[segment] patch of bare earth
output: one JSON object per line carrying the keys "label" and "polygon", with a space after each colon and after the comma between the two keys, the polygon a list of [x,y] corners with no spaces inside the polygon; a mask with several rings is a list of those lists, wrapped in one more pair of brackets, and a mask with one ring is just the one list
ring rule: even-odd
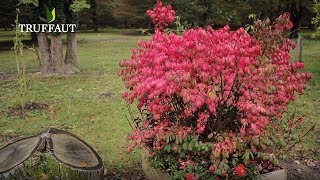
{"label": "patch of bare earth", "polygon": [[28,112],[35,110],[44,110],[48,108],[48,105],[43,103],[31,102],[27,103],[22,107],[21,105],[19,105],[15,107],[9,108],[8,113],[9,116],[17,116],[21,118],[22,118],[26,116]]}
{"label": "patch of bare earth", "polygon": [[0,73],[0,83],[5,82],[11,81],[15,79],[16,79],[16,75],[12,74],[5,74],[1,72]]}
{"label": "patch of bare earth", "polygon": [[288,180],[319,180],[320,178],[320,166],[319,162],[314,161],[310,159],[306,159],[302,161],[297,160],[291,161],[282,161],[280,165],[288,171]]}
{"label": "patch of bare earth", "polygon": [[104,179],[121,180],[145,180],[146,178],[144,174],[142,169],[138,167],[133,169],[127,170],[105,170],[104,175]]}

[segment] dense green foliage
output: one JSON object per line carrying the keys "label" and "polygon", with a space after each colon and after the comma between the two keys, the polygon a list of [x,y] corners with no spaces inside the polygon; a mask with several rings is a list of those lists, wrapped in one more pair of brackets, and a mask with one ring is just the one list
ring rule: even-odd
{"label": "dense green foliage", "polygon": [[16,13],[15,12],[16,7],[15,5],[17,2],[17,0],[8,0],[6,1],[0,1],[0,27],[7,29],[7,28],[11,27],[11,24],[14,24],[15,16]]}
{"label": "dense green foliage", "polygon": [[[320,22],[320,2],[319,0],[315,0],[314,3],[315,3],[314,8],[313,7],[314,12],[316,15],[313,19],[312,23],[316,26],[318,26]],[[317,31],[313,36],[315,37],[320,35],[320,27],[317,27]]]}
{"label": "dense green foliage", "polygon": [[205,0],[196,0],[198,1],[190,0],[167,0],[166,2],[172,4],[177,13],[177,15],[181,17],[182,22],[184,22],[190,26],[198,26],[215,25],[221,26],[227,24],[238,26],[244,23],[243,21],[248,14],[250,6],[250,3],[239,0],[232,1],[228,0],[219,0],[215,1]]}
{"label": "dense green foliage", "polygon": [[[30,20],[31,23],[41,23],[39,17],[46,17],[47,11],[52,11],[50,10],[55,9],[56,17],[56,21],[55,19],[54,23],[77,23],[78,21],[78,14],[81,10],[85,9],[90,8],[90,5],[85,1],[87,0],[51,0],[47,1],[39,0],[19,0],[19,5],[20,5],[27,8],[27,9],[31,10],[32,14],[32,18]],[[22,23],[24,23],[23,20]]]}
{"label": "dense green foliage", "polygon": [[[228,24],[234,27],[244,26],[250,22],[247,18],[249,14],[257,14],[262,19],[266,17],[274,19],[280,14],[284,12],[290,12],[292,20],[294,24],[294,30],[301,26],[306,27],[312,27],[311,19],[316,15],[313,11],[315,3],[313,0],[217,0],[213,1],[209,0],[162,0],[167,4],[172,4],[182,22],[186,27],[205,26],[210,25],[218,27]],[[98,27],[142,28],[151,28],[149,19],[144,13],[155,5],[156,0],[65,0],[64,8],[71,4],[71,8],[66,9],[79,13],[79,17],[80,28],[85,29],[93,29],[97,30]],[[14,22],[15,6],[18,0],[0,1],[0,28],[9,27]],[[31,22],[36,17],[27,18],[30,11],[23,6],[21,10],[22,22]],[[31,4],[37,6],[42,4],[36,0],[19,0],[23,4]],[[78,18],[73,15],[71,19],[75,20]],[[60,2],[48,1],[55,4]],[[79,12],[81,9],[86,10]]]}

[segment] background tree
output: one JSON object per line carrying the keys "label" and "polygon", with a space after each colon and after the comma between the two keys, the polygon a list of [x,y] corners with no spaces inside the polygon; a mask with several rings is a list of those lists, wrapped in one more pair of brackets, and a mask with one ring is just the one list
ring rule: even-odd
{"label": "background tree", "polygon": [[112,14],[112,8],[113,10],[112,4],[114,0],[90,0],[86,1],[90,4],[90,8],[86,9],[84,9],[78,13],[79,21],[79,28],[82,29],[89,29],[95,31],[93,32],[98,32],[100,26],[101,27],[115,27],[116,23]]}
{"label": "background tree", "polygon": [[[65,61],[63,55],[63,51],[61,33],[50,33],[50,42],[48,39],[48,34],[44,32],[37,33],[37,37],[39,48],[39,55],[41,63],[41,73],[45,75],[54,74],[59,74],[72,73],[78,70],[78,66],[76,53],[77,53],[76,49],[77,43],[75,33],[68,33],[67,38],[67,51]],[[48,7],[51,11],[55,7],[56,15],[56,19],[52,23],[56,24],[71,23],[78,23],[77,14],[81,9],[90,7],[84,0],[51,0],[47,1],[43,0],[21,0],[21,3],[31,6],[33,18],[33,23],[42,23],[39,19],[40,16],[45,18],[45,12]]]}
{"label": "background tree", "polygon": [[90,0],[90,6],[91,4],[90,13],[92,17],[92,21],[93,27],[94,32],[98,32],[98,13],[97,0]]}
{"label": "background tree", "polygon": [[124,25],[126,28],[133,27],[144,27],[148,26],[149,22],[150,22],[148,17],[146,16],[146,12],[147,10],[152,8],[156,2],[156,0],[118,0],[113,3],[113,9],[112,14],[117,22],[118,22],[118,26]]}
{"label": "background tree", "polygon": [[260,18],[264,18],[268,17],[273,20],[281,14],[285,12],[290,12],[292,21],[294,25],[292,29],[293,32],[300,28],[303,22],[308,22],[304,25],[310,25],[311,19],[313,16],[312,10],[313,4],[313,0],[233,0],[214,0],[216,1],[208,0],[163,0],[167,3],[171,3],[176,11],[177,15],[181,17],[181,21],[186,23],[193,27],[198,26],[205,26],[209,25],[219,27],[228,24],[232,26],[238,27],[247,24],[247,16],[253,13],[259,15]]}
{"label": "background tree", "polygon": [[[66,73],[78,72],[79,70],[79,66],[77,58],[77,42],[76,33],[74,32],[67,32],[67,49],[65,57],[66,70],[70,71]],[[64,8],[63,10],[66,17],[66,23],[69,24],[78,24],[79,19],[78,18],[78,12],[85,8],[89,8],[90,6],[84,1],[86,0],[65,0],[64,3]]]}
{"label": "background tree", "polygon": [[177,15],[181,17],[181,21],[188,25],[193,27],[200,26],[204,27],[209,25],[214,26],[222,26],[228,24],[232,26],[238,26],[242,25],[243,21],[243,16],[247,16],[248,8],[249,10],[249,5],[243,1],[239,0],[233,0],[235,1],[227,0],[218,0],[214,1],[208,0],[166,0],[165,2],[172,4],[177,14]]}
{"label": "background tree", "polygon": [[311,15],[309,14],[313,15],[312,9],[313,5],[313,0],[289,0],[286,2],[287,1],[282,1],[284,9],[291,14],[291,20],[293,24],[293,29],[292,27],[291,32],[292,32],[290,36],[292,38],[296,38],[298,37],[298,33],[300,30],[302,26],[303,21],[311,22],[311,20],[312,16],[308,16],[308,14]]}
{"label": "background tree", "polygon": [[297,36],[297,34],[303,23],[303,22],[307,22],[308,23],[304,25],[310,25],[311,20],[313,16],[312,7],[313,9],[313,0],[249,0],[248,2],[251,8],[251,13],[259,14],[261,18],[269,17],[271,19],[275,19],[278,15],[288,11],[291,15],[291,20],[293,24],[291,36],[292,38]]}
{"label": "background tree", "polygon": [[17,0],[7,0],[5,1],[0,1],[0,27],[4,28],[4,30],[6,30],[13,27],[12,24],[14,24],[15,15],[15,11],[17,2]]}
{"label": "background tree", "polygon": [[315,29],[318,31],[312,36],[315,37],[320,35],[320,28],[319,24],[320,20],[320,0],[316,0],[314,1],[315,3],[313,9],[314,13],[316,14],[312,21],[313,25],[314,23]]}
{"label": "background tree", "polygon": [[[180,16],[182,24],[187,27],[205,26],[210,25],[215,27],[219,27],[228,24],[234,28],[248,24],[247,16],[253,13],[259,15],[260,18],[264,18],[268,17],[273,20],[280,14],[284,12],[289,12],[294,24],[293,31],[302,26],[311,26],[311,20],[315,14],[312,11],[314,5],[313,0],[214,0],[161,0],[166,4],[172,4],[178,16]],[[86,0],[92,6],[87,9],[83,9],[78,13],[79,27],[81,29],[88,29],[98,31],[99,27],[136,28],[147,27],[150,22],[145,13],[147,9],[151,9],[157,0]],[[13,24],[14,10],[14,0],[7,0],[6,2],[1,1],[0,11],[1,15],[0,20],[0,27],[9,26],[8,24]],[[21,15],[20,19],[25,22],[31,22],[30,15],[24,15],[31,11],[21,9]],[[33,2],[37,3],[38,0],[20,0],[18,1]]]}

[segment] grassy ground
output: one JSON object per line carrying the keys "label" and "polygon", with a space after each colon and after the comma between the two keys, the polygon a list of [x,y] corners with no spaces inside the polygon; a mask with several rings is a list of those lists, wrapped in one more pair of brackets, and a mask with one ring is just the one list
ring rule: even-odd
{"label": "grassy ground", "polygon": [[305,39],[303,43],[303,48],[302,52],[303,54],[302,59],[305,63],[305,67],[303,71],[311,72],[313,74],[313,78],[309,82],[308,86],[305,92],[302,96],[298,96],[295,102],[291,103],[288,109],[289,112],[295,112],[299,115],[304,115],[305,117],[300,133],[303,134],[312,126],[316,123],[316,126],[313,131],[303,138],[302,142],[295,147],[294,152],[300,156],[312,158],[320,160],[320,155],[319,157],[320,149],[320,113],[320,58],[319,52],[320,50],[320,40],[310,40]]}
{"label": "grassy ground", "polygon": [[[18,89],[18,85],[14,75],[15,73],[15,67],[14,54],[9,51],[0,51],[0,146],[4,145],[8,139],[21,135],[28,136],[45,130],[49,127],[55,127],[65,129],[70,131],[81,137],[99,151],[104,161],[106,168],[113,169],[129,169],[135,167],[140,160],[140,156],[139,152],[135,152],[129,155],[125,153],[123,148],[126,144],[126,137],[130,131],[130,128],[125,117],[128,113],[125,102],[121,98],[121,93],[124,89],[121,79],[117,76],[118,62],[122,59],[130,57],[130,50],[135,47],[138,39],[144,39],[149,38],[144,36],[135,36],[123,35],[116,32],[110,32],[106,33],[81,33],[77,36],[79,41],[78,56],[82,72],[68,77],[41,77],[35,74],[38,69],[38,61],[36,55],[31,52],[25,51],[24,59],[26,63],[28,74],[28,82],[27,101],[32,102],[45,103],[49,105],[48,109],[43,111],[34,110],[28,113],[28,116],[21,118],[14,116],[8,116],[8,108],[19,105]],[[320,108],[320,41],[310,40],[306,40],[303,51],[303,59],[306,64],[305,71],[311,71],[314,75],[304,95],[299,97],[296,102],[291,104],[289,109],[292,110],[296,109],[297,114],[305,114],[305,122],[301,131],[302,132],[315,123],[319,123]],[[320,159],[319,154],[320,135],[319,126],[317,126],[314,131],[310,133],[296,149],[304,151],[306,156]],[[0,41],[7,40],[11,38],[6,32],[0,32]],[[103,93],[108,96],[98,96]]]}
{"label": "grassy ground", "polygon": [[[49,108],[44,111],[32,111],[23,119],[14,116],[8,117],[8,108],[19,105],[18,89],[18,85],[12,76],[15,72],[15,67],[14,54],[9,51],[4,51],[0,52],[0,76],[4,76],[0,82],[0,138],[2,137],[1,144],[7,143],[4,140],[8,137],[14,137],[19,135],[23,135],[27,136],[45,130],[49,127],[55,127],[69,130],[81,137],[95,148],[96,148],[104,160],[106,167],[111,168],[124,169],[133,167],[139,162],[140,158],[139,153],[134,153],[129,155],[124,152],[123,147],[126,143],[126,137],[130,131],[130,127],[125,117],[128,113],[125,102],[121,98],[121,93],[124,89],[121,80],[117,75],[118,66],[118,62],[122,59],[130,57],[130,49],[135,48],[137,39],[143,39],[147,37],[129,36],[110,33],[106,34],[83,33],[78,36],[80,42],[78,52],[79,60],[81,68],[81,73],[68,77],[40,77],[35,74],[38,69],[38,61],[36,55],[31,52],[25,51],[24,59],[26,63],[28,74],[28,83],[27,100],[29,101],[49,104]],[[110,97],[98,95],[105,92],[113,95]]]}

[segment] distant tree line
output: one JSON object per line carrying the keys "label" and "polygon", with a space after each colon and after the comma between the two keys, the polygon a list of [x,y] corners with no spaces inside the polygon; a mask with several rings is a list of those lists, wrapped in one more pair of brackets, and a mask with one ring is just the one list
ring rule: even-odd
{"label": "distant tree line", "polygon": [[[273,19],[283,12],[290,12],[294,26],[294,30],[302,26],[312,28],[312,19],[315,15],[313,11],[314,5],[314,0],[163,0],[164,2],[172,4],[177,14],[181,18],[181,22],[188,27],[205,26],[210,25],[215,27],[219,27],[228,24],[232,27],[240,27],[251,22],[247,18],[249,14],[255,14],[262,18],[269,17]],[[87,3],[90,4],[90,8],[84,10],[79,13],[79,28],[82,29],[98,31],[99,28],[109,27],[122,28],[152,28],[150,21],[145,13],[147,9],[151,9],[157,0],[87,0]],[[6,29],[11,28],[14,21],[16,4],[19,0],[6,0],[0,2],[0,28]],[[21,12],[21,20],[25,23],[32,21],[27,7],[23,5]]]}

